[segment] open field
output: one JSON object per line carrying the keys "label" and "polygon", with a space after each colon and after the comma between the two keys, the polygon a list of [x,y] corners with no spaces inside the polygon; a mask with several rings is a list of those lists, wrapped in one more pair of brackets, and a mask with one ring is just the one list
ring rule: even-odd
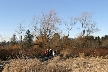
{"label": "open field", "polygon": [[25,59],[27,60],[23,59],[16,59],[10,60],[10,64],[5,65],[4,70],[1,72],[108,72],[108,59],[102,59],[102,57],[96,57],[98,58],[92,57],[85,57],[81,56],[76,58],[73,58],[65,59],[58,56],[54,57],[54,58],[47,61],[41,62],[39,60],[35,59]]}

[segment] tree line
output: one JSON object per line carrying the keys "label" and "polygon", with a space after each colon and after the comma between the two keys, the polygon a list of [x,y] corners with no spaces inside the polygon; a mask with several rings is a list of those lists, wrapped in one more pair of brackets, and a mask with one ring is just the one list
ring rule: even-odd
{"label": "tree line", "polygon": [[[42,13],[42,15],[40,17],[36,16],[33,17],[31,24],[31,29],[29,26],[29,29],[25,30],[24,26],[22,25],[24,24],[20,24],[17,31],[16,32],[11,38],[10,41],[6,42],[6,41],[1,42],[0,45],[1,48],[5,47],[6,48],[12,47],[15,48],[22,48],[26,49],[33,48],[50,48],[54,49],[71,48],[98,48],[103,47],[107,48],[108,46],[108,35],[104,35],[106,36],[100,38],[99,36],[96,37],[92,36],[92,34],[99,31],[99,30],[96,25],[96,23],[97,22],[93,21],[93,13],[91,13],[85,12],[80,15],[82,16],[74,17],[70,17],[68,21],[63,21],[62,18],[58,17],[56,12],[53,10],[51,10],[48,14]],[[71,31],[76,24],[79,24],[80,27],[77,28],[80,30],[79,36],[75,38],[69,38]],[[62,36],[63,30],[60,30],[63,28],[58,28],[63,25],[64,25],[65,25],[66,31],[67,31],[67,35]],[[18,41],[18,36],[19,36],[20,39]],[[18,35],[17,37],[17,33]]]}

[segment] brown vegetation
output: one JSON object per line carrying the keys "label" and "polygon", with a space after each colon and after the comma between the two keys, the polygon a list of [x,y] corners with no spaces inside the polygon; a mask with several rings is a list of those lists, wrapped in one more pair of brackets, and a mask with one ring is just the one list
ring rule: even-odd
{"label": "brown vegetation", "polygon": [[60,57],[58,56],[56,57],[55,57],[51,60],[50,60],[43,62],[38,61],[40,60],[34,59],[26,59],[28,60],[22,59],[18,59],[10,60],[10,64],[8,64],[5,66],[3,71],[1,72],[74,72],[72,71],[79,72],[107,72],[108,70],[108,59],[103,59],[99,57],[97,58],[92,57],[86,58],[71,58],[64,60],[65,59],[60,59]]}

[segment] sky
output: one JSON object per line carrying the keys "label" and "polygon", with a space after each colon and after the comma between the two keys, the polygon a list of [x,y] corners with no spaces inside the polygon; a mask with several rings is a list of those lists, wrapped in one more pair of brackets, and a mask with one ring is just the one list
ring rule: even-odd
{"label": "sky", "polygon": [[[47,13],[51,10],[55,10],[53,11],[57,12],[58,17],[60,17],[67,20],[69,17],[74,16],[78,16],[82,14],[84,12],[91,12],[89,13],[93,12],[93,20],[97,23],[97,27],[98,27],[100,31],[95,33],[94,32],[94,36],[102,36],[107,35],[108,27],[107,29],[108,25],[108,0],[0,0],[0,40],[6,39],[8,40],[16,31],[17,30],[20,23],[24,23],[24,27],[29,28],[29,26],[32,20],[32,17],[37,16],[39,16],[43,13],[41,12]],[[70,37],[74,37],[77,36],[78,32],[74,29],[70,32]],[[64,31],[65,34],[68,34],[66,33],[68,32]]]}

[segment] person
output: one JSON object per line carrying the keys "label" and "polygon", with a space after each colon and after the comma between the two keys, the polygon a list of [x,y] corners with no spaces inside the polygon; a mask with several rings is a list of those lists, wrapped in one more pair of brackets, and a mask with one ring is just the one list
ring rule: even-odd
{"label": "person", "polygon": [[45,52],[47,52],[46,56],[49,57],[49,49],[47,49],[47,51]]}
{"label": "person", "polygon": [[56,51],[53,51],[52,55],[55,56],[56,55]]}
{"label": "person", "polygon": [[47,56],[47,51],[45,49],[44,54],[44,56]]}
{"label": "person", "polygon": [[54,50],[52,54],[54,56],[55,55]]}
{"label": "person", "polygon": [[50,49],[49,52],[49,56],[52,56],[52,49]]}

